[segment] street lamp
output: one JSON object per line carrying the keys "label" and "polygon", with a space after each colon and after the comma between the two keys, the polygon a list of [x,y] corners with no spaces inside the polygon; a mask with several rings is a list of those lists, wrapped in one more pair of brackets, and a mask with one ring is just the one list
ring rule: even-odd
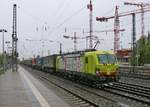
{"label": "street lamp", "polygon": [[2,42],[3,50],[3,69],[5,72],[5,63],[4,65],[5,61],[5,57],[4,53],[5,55],[4,48],[4,33],[6,32],[8,31],[4,29],[0,29],[0,33],[1,31],[3,34],[3,44]]}
{"label": "street lamp", "polygon": [[4,29],[0,29],[0,33],[1,31],[3,34],[3,44],[2,42],[3,50],[3,55],[4,53],[4,33],[6,32],[8,31]]}

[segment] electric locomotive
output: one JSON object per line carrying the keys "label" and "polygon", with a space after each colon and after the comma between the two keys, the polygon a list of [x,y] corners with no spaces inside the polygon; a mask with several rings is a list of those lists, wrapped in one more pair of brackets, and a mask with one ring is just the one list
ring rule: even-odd
{"label": "electric locomotive", "polygon": [[99,79],[103,78],[105,80],[116,81],[118,78],[118,62],[116,57],[112,52],[108,51],[92,50],[93,51],[89,50],[91,51],[80,51],[72,53],[65,54],[61,56],[58,56],[56,60],[56,70],[59,71],[63,71],[68,72],[72,75],[77,73],[77,74],[81,73],[83,75],[84,73],[85,77],[87,75],[91,75],[91,77],[90,78],[94,76],[94,78],[97,77],[95,78],[99,77]]}
{"label": "electric locomotive", "polygon": [[[47,72],[54,73],[57,75],[61,76],[64,78],[71,79],[71,80],[83,82],[89,84],[101,84],[119,80],[118,79],[118,62],[116,56],[110,51],[106,51],[96,50],[95,49],[91,50],[79,51],[68,53],[59,54],[55,55],[52,55],[35,59],[37,60],[36,62],[43,62],[41,63],[37,63],[36,65],[34,61],[34,64],[31,66],[37,69],[38,68],[43,71]],[[43,61],[38,61],[40,59]]]}

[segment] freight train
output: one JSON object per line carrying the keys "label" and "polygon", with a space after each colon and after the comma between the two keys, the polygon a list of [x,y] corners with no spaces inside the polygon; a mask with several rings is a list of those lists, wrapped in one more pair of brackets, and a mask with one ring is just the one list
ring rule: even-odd
{"label": "freight train", "polygon": [[118,76],[118,62],[116,57],[113,53],[109,51],[104,51],[98,50],[92,49],[94,50],[78,51],[69,53],[50,55],[51,56],[33,58],[32,60],[26,60],[22,61],[22,63],[33,68],[41,70],[45,72],[53,73],[63,77],[69,79],[76,81],[81,81],[88,84],[101,84],[110,82],[115,81],[117,81],[119,77]]}

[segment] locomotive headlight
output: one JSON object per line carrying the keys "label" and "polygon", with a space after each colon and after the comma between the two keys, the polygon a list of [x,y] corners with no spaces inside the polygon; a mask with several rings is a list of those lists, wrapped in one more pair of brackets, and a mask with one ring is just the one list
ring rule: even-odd
{"label": "locomotive headlight", "polygon": [[96,68],[95,73],[96,71],[96,75],[100,75],[100,69],[98,68]]}
{"label": "locomotive headlight", "polygon": [[110,75],[110,72],[107,72],[107,75]]}

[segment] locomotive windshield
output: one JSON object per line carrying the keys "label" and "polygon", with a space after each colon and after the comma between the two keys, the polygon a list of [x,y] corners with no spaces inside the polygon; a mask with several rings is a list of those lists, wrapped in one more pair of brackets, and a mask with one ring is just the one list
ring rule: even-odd
{"label": "locomotive windshield", "polygon": [[98,59],[99,63],[104,64],[115,64],[117,62],[116,57],[112,54],[101,54],[103,55],[98,55]]}

